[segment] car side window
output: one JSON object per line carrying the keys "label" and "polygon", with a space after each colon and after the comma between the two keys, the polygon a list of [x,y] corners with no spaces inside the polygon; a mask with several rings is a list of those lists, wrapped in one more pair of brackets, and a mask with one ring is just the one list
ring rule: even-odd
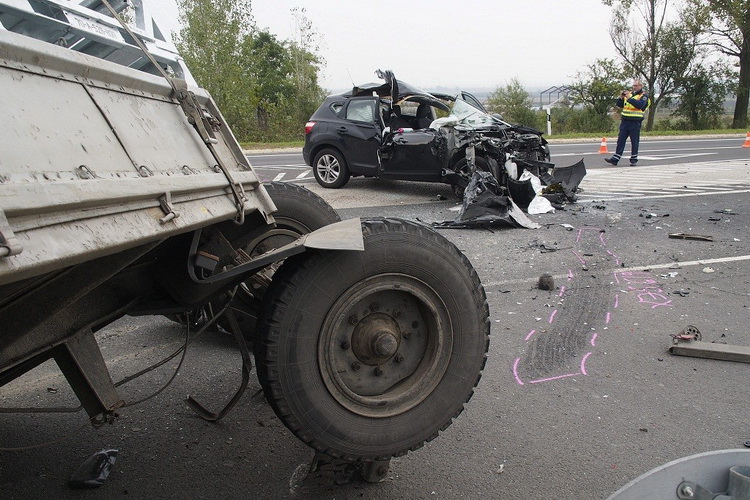
{"label": "car side window", "polygon": [[344,106],[344,104],[340,102],[335,102],[330,105],[331,112],[332,111],[336,116],[340,116],[342,110]]}
{"label": "car side window", "polygon": [[351,101],[347,108],[346,115],[346,119],[357,122],[372,123],[374,122],[374,110],[373,101],[369,100],[361,100],[359,101]]}

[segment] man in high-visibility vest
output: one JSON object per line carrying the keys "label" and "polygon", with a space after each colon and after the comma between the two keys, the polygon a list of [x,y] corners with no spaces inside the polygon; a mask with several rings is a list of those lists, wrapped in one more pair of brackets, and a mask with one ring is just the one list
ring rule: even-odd
{"label": "man in high-visibility vest", "polygon": [[629,137],[631,143],[630,167],[637,165],[641,125],[646,111],[650,104],[650,100],[648,94],[643,91],[641,80],[633,79],[632,91],[624,90],[616,102],[617,107],[622,108],[621,115],[621,120],[615,154],[603,160],[616,166],[624,151],[626,141]]}

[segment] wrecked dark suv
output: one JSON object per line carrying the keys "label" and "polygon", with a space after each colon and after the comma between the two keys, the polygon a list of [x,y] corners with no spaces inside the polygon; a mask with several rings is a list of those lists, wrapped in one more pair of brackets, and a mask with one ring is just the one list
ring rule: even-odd
{"label": "wrecked dark suv", "polygon": [[[554,167],[550,160],[547,143],[538,130],[507,123],[497,116],[488,114],[477,98],[463,91],[457,96],[428,93],[396,79],[390,71],[377,71],[385,83],[357,86],[347,93],[328,97],[307,123],[303,158],[312,167],[317,183],[326,188],[340,188],[348,182],[351,176],[364,176],[403,180],[451,183],[458,196],[462,194],[474,168],[489,172],[504,186],[508,177],[517,179],[522,170],[530,170],[546,184]],[[470,145],[474,145],[473,165],[466,157]]]}

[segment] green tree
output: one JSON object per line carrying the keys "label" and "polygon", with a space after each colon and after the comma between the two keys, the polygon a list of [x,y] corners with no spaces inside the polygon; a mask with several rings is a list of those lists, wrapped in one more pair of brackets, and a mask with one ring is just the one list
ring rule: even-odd
{"label": "green tree", "polygon": [[669,0],[603,0],[603,3],[613,7],[613,16],[610,26],[610,35],[617,53],[625,63],[627,70],[644,81],[652,101],[651,110],[647,119],[646,130],[652,130],[657,107],[662,100],[676,91],[677,80],[688,74],[695,63],[700,60],[698,33],[694,29],[695,23],[685,17],[685,12],[675,21],[667,20],[670,4]]}
{"label": "green tree", "polygon": [[597,59],[593,64],[589,64],[584,71],[579,71],[570,87],[570,97],[574,104],[583,104],[591,107],[596,115],[608,116],[620,92],[625,86],[626,77],[623,70],[611,59]]}
{"label": "green tree", "polygon": [[700,66],[690,74],[678,80],[678,86],[679,102],[673,114],[684,118],[689,128],[693,130],[716,128],[720,128],[724,102],[729,90],[729,81],[730,71],[723,62],[717,62],[709,66]]}
{"label": "green tree", "polygon": [[175,45],[199,85],[209,91],[236,135],[244,138],[253,129],[254,121],[246,110],[256,108],[258,100],[250,66],[252,42],[251,32],[255,29],[251,13],[251,4],[249,0],[178,0],[182,28],[175,37]]}
{"label": "green tree", "polygon": [[509,83],[503,87],[499,87],[488,96],[487,105],[489,111],[500,114],[504,120],[517,124],[525,125],[535,128],[540,128],[541,124],[540,114],[532,110],[533,101],[530,95],[525,89],[517,78],[512,78]]}
{"label": "green tree", "polygon": [[703,43],[725,55],[737,59],[739,70],[738,80],[735,92],[737,97],[734,111],[732,128],[746,128],[748,124],[748,107],[750,99],[750,0],[688,0],[692,17],[696,22],[696,27],[708,36]]}

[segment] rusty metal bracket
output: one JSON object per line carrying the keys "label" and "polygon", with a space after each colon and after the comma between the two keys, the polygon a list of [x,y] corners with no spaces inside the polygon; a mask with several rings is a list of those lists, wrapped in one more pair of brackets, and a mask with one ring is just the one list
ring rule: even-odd
{"label": "rusty metal bracket", "polygon": [[750,347],[724,344],[720,344],[700,341],[701,335],[696,327],[689,325],[680,334],[672,335],[673,344],[669,349],[670,354],[676,355],[737,362],[750,363]]}
{"label": "rusty metal bracket", "polygon": [[19,242],[12,230],[2,209],[0,209],[0,258],[19,254],[23,251],[23,247]]}

